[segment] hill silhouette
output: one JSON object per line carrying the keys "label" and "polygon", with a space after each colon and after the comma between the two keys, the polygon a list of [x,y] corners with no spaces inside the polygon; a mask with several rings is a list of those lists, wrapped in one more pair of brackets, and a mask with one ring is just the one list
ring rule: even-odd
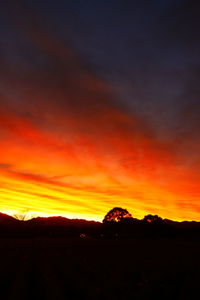
{"label": "hill silhouette", "polygon": [[165,219],[161,224],[146,223],[142,220],[134,219],[128,222],[111,222],[106,224],[99,222],[75,219],[69,219],[62,217],[36,218],[26,221],[18,220],[4,214],[0,214],[0,253],[1,261],[0,286],[3,299],[18,299],[23,300],[40,298],[49,299],[122,299],[126,298],[137,299],[195,299],[199,291],[200,267],[199,255],[200,243],[200,222],[177,222]]}
{"label": "hill silhouette", "polygon": [[13,224],[17,224],[18,222],[18,220],[13,217],[6,214],[0,213],[0,225]]}
{"label": "hill silhouette", "polygon": [[89,234],[96,235],[99,231],[101,226],[100,222],[93,221],[89,221],[82,219],[70,219],[63,217],[57,216],[59,217],[38,217],[28,220],[19,220],[5,214],[0,213],[0,237],[7,237],[5,236],[12,237],[26,237],[41,236],[54,237],[59,236],[57,237],[64,236],[74,236],[76,237],[82,234]]}
{"label": "hill silhouette", "polygon": [[200,236],[200,222],[190,221],[186,221],[178,222],[163,218],[162,223],[154,224],[148,223],[138,219],[133,218],[127,222],[113,222],[103,223],[95,221],[90,221],[83,219],[69,219],[61,216],[47,217],[38,217],[28,220],[20,220],[8,215],[0,213],[0,237],[31,237],[35,236],[36,237],[62,237],[93,237],[97,238],[108,237],[112,238],[113,237],[123,238],[130,237],[148,237],[157,236],[161,237],[174,236]]}

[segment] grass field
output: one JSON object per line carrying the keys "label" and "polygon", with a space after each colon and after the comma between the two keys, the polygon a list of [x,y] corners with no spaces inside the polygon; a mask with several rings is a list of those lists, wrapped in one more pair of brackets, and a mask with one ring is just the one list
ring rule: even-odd
{"label": "grass field", "polygon": [[128,239],[92,239],[71,238],[16,239],[2,239],[0,241],[0,256],[1,264],[0,283],[2,299],[120,299],[198,299],[200,294],[200,241],[193,239],[147,239],[142,238]]}

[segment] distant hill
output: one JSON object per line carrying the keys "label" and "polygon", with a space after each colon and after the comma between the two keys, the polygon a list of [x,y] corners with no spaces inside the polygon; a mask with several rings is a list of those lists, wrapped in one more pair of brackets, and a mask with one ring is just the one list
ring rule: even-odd
{"label": "distant hill", "polygon": [[54,216],[56,217],[38,217],[25,221],[28,224],[34,224],[47,225],[45,226],[51,225],[49,226],[55,225],[64,226],[73,225],[77,225],[77,224],[85,226],[89,226],[94,225],[101,224],[101,222],[91,221],[90,221],[83,219],[69,219],[64,217],[58,216],[59,217]]}
{"label": "distant hill", "polygon": [[19,223],[19,220],[18,220],[13,217],[6,214],[0,213],[0,225],[8,225],[15,224]]}
{"label": "distant hill", "polygon": [[181,222],[169,220],[170,219],[164,219],[164,221],[165,223],[175,227],[178,228],[199,228],[200,226],[200,222],[194,221],[181,221]]}
{"label": "distant hill", "polygon": [[25,220],[18,220],[13,217],[0,213],[0,237],[66,237],[114,237],[151,237],[156,236],[163,237],[172,236],[176,237],[180,236],[187,237],[197,236],[200,237],[200,222],[188,221],[179,222],[166,219],[163,220],[162,224],[150,224],[138,219],[132,219],[132,223],[116,223],[104,224],[100,222],[93,221],[89,221],[82,219],[70,219],[63,217],[39,217],[24,221]]}
{"label": "distant hill", "polygon": [[97,235],[99,234],[102,223],[94,221],[89,221],[82,219],[70,219],[63,217],[57,216],[59,217],[39,217],[28,220],[18,220],[13,217],[0,213],[0,237],[13,236],[21,237],[44,236],[50,237],[52,236],[56,237],[57,236],[80,236],[81,234],[86,235]]}

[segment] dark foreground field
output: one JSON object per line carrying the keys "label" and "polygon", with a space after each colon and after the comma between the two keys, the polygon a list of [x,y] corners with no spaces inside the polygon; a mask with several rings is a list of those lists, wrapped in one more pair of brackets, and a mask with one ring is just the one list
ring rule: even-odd
{"label": "dark foreground field", "polygon": [[150,239],[146,238],[124,239],[119,240],[113,239],[49,238],[11,239],[0,238],[0,257],[1,263],[0,284],[2,299],[120,299],[198,299],[200,294],[200,241],[193,239]]}

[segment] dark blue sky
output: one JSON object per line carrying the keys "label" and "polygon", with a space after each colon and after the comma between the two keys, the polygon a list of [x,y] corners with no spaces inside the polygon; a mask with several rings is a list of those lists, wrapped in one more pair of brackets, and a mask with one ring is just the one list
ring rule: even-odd
{"label": "dark blue sky", "polygon": [[[112,90],[114,101],[122,110],[131,115],[139,114],[159,138],[173,140],[171,141],[184,140],[184,136],[194,136],[198,140],[200,125],[199,116],[200,110],[199,87],[200,64],[199,53],[199,1],[190,0],[164,1],[76,1],[10,1],[3,5],[0,13],[1,19],[0,31],[1,41],[0,59],[2,64],[1,73],[2,78],[1,91],[8,101],[23,105],[23,100],[19,92],[12,85],[12,77],[18,76],[30,83],[37,72],[46,73],[42,78],[58,76],[57,81],[62,81],[61,64],[54,50],[49,50],[50,44],[59,43],[70,51],[75,53],[84,68],[107,83]],[[41,41],[45,41],[47,36],[48,46],[38,45]],[[85,103],[80,105],[81,109],[85,104],[85,111],[92,109]],[[70,68],[74,68],[73,62],[71,67],[65,66],[70,77]],[[8,95],[15,93],[15,98]],[[40,37],[35,38],[39,32]],[[75,56],[72,60],[76,60]]]}

